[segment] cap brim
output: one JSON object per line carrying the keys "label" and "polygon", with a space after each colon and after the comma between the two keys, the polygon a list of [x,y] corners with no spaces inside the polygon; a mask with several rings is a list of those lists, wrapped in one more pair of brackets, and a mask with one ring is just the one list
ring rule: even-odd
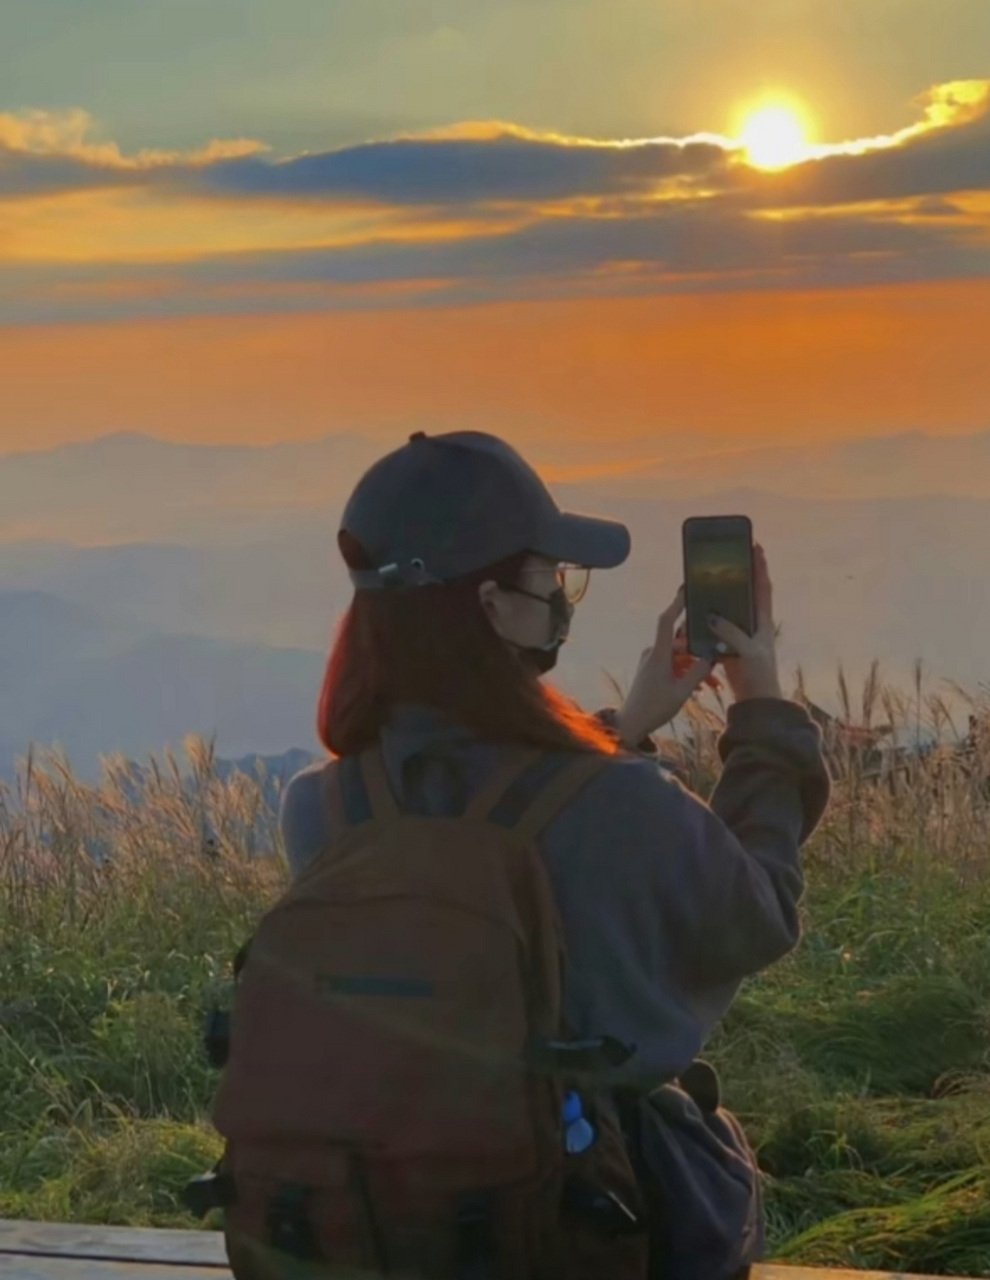
{"label": "cap brim", "polygon": [[631,537],[627,527],[616,521],[564,512],[560,514],[542,530],[537,544],[531,547],[532,551],[563,562],[599,569],[617,567],[627,559],[631,548]]}

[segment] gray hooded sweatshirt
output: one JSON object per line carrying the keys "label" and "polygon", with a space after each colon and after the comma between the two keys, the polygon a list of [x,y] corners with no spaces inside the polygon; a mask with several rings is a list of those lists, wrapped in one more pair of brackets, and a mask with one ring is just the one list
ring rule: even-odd
{"label": "gray hooded sweatshirt", "polygon": [[[758,699],[731,706],[719,748],[723,769],[708,805],[664,774],[653,760],[633,753],[616,756],[560,812],[538,839],[562,919],[566,943],[565,1018],[579,1037],[609,1035],[637,1048],[627,1070],[644,1079],[671,1078],[688,1067],[729,1007],[742,981],[785,955],[799,940],[798,904],[804,887],[798,849],[818,825],[830,792],[819,731],[799,705],[785,700]],[[417,811],[436,815],[457,814],[494,772],[505,750],[427,707],[408,705],[397,708],[381,739],[387,773],[396,794]],[[327,804],[325,770],[337,767],[328,760],[298,773],[285,788],[280,827],[293,876],[333,843],[335,836]]]}

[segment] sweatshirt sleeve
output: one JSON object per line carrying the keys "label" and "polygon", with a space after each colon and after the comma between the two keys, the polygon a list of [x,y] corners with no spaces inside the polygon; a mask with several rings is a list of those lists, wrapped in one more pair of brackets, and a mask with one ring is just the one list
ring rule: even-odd
{"label": "sweatshirt sleeve", "polygon": [[800,932],[798,909],[804,886],[799,850],[821,821],[829,796],[830,782],[822,755],[820,731],[798,704],[780,699],[758,699],[732,705],[719,747],[723,768],[708,805],[684,792],[675,885],[671,885],[673,918],[683,943],[679,949],[695,978],[732,980],[751,975],[782,957],[798,943]]}
{"label": "sweatshirt sleeve", "polygon": [[279,812],[279,826],[286,857],[292,876],[296,876],[329,845],[331,837],[325,799],[325,763],[308,766],[289,781],[282,795]]}
{"label": "sweatshirt sleeve", "polygon": [[568,1015],[582,1033],[608,1032],[639,1046],[645,1063],[660,1070],[689,1061],[728,1007],[741,981],[783,957],[800,940],[799,903],[804,888],[799,849],[822,817],[830,788],[817,729],[800,706],[780,700],[757,700],[732,707],[720,746],[724,769],[709,804],[663,775],[653,762],[637,756],[619,756],[547,830],[543,847],[563,919],[569,963]]}

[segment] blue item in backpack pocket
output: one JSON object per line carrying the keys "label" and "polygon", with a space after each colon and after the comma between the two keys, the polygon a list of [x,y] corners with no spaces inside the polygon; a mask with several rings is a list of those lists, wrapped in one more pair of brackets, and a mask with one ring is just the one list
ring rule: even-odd
{"label": "blue item in backpack pocket", "polygon": [[565,1147],[568,1154],[579,1154],[592,1146],[597,1136],[593,1126],[584,1116],[582,1099],[576,1091],[570,1090],[565,1095],[562,1107]]}

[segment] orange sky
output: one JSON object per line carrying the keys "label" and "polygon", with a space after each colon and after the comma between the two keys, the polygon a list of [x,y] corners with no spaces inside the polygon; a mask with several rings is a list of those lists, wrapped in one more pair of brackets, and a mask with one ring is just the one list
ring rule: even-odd
{"label": "orange sky", "polygon": [[833,437],[913,428],[951,432],[987,427],[990,398],[990,280],[976,280],[800,293],[763,292],[490,304],[469,308],[284,314],[79,325],[0,328],[0,448],[36,448],[119,430],[140,430],[176,440],[262,442],[349,429],[392,434],[411,422],[488,426],[524,443],[549,448],[568,438],[607,453],[644,453],[666,436],[698,432],[740,441]]}
{"label": "orange sky", "polygon": [[702,446],[924,430],[957,432],[990,427],[986,350],[990,333],[990,79],[922,81],[894,132],[805,144],[794,108],[775,104],[800,144],[781,159],[770,128],[764,158],[722,135],[583,137],[493,118],[453,118],[444,128],[369,135],[364,142],[283,156],[237,132],[190,150],[121,149],[86,108],[0,112],[0,449],[40,447],[125,429],[197,441],[268,441],[351,429],[393,440],[409,429],[473,426],[503,433],[559,467],[563,442],[570,462],[590,465],[676,451],[688,436]]}

